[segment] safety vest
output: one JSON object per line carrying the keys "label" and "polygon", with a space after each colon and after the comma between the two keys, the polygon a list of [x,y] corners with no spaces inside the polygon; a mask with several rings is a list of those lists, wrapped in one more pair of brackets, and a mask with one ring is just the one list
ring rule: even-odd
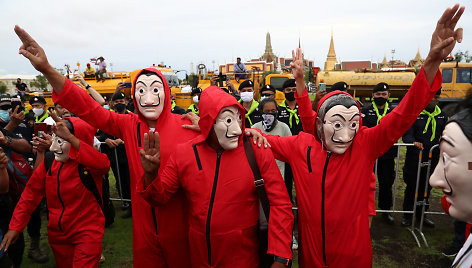
{"label": "safety vest", "polygon": [[40,116],[36,116],[35,118],[35,122],[38,123],[42,122],[47,118],[49,117],[49,114],[47,110],[41,118],[38,117]]}
{"label": "safety vest", "polygon": [[[192,104],[187,108],[197,115],[199,115],[199,109],[195,107],[195,104]],[[174,105],[172,108],[175,107]]]}

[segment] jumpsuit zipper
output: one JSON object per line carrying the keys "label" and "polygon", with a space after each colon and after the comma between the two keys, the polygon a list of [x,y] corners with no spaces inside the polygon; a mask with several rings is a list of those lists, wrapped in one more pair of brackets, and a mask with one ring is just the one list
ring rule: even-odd
{"label": "jumpsuit zipper", "polygon": [[327,266],[326,252],[325,229],[325,182],[327,169],[329,161],[331,156],[331,152],[328,151],[324,167],[322,181],[322,190],[321,219],[322,234],[323,252],[323,256],[324,266],[328,267]]}
{"label": "jumpsuit zipper", "polygon": [[63,208],[58,221],[58,225],[59,229],[63,232],[62,226],[61,225],[61,221],[64,213],[65,207],[64,203],[61,197],[60,190],[60,180],[59,178],[61,170],[64,164],[65,163],[61,163],[61,164],[58,170],[57,177],[57,192],[58,198]]}
{"label": "jumpsuit zipper", "polygon": [[222,153],[218,152],[217,157],[215,173],[213,185],[211,195],[209,206],[207,219],[206,224],[206,238],[208,254],[208,262],[211,267],[211,250],[210,233],[210,229],[211,217],[214,201],[217,185],[219,170],[220,162],[221,158],[221,154]]}

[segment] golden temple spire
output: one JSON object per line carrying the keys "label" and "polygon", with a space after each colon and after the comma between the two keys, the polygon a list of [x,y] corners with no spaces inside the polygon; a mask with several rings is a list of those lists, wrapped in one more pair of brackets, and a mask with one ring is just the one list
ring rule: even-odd
{"label": "golden temple spire", "polygon": [[334,70],[335,66],[336,62],[337,64],[336,54],[334,49],[333,32],[332,30],[331,32],[331,38],[329,50],[325,64],[325,68],[324,69],[325,71],[330,70]]}

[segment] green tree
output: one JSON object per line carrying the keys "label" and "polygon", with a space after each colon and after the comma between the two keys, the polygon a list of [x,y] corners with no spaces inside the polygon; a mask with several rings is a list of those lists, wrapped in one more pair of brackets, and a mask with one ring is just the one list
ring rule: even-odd
{"label": "green tree", "polygon": [[6,84],[1,81],[0,82],[0,92],[1,94],[6,93],[8,89],[6,85]]}
{"label": "green tree", "polygon": [[30,83],[30,86],[33,87],[41,89],[46,89],[49,84],[47,80],[44,76],[40,74],[41,75],[37,75],[35,79]]}
{"label": "green tree", "polygon": [[472,61],[472,56],[471,54],[470,56],[468,51],[462,52],[463,51],[459,51],[454,54],[454,60],[457,62],[463,62],[463,61],[467,62],[467,63]]}

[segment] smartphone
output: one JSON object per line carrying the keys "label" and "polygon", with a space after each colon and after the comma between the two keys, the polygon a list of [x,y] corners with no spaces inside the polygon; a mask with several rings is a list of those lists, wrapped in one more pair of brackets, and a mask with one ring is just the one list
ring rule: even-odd
{"label": "smartphone", "polygon": [[48,131],[48,127],[47,123],[41,122],[37,122],[35,123],[34,124],[34,132],[37,137],[42,137],[41,132],[47,133]]}
{"label": "smartphone", "polygon": [[16,107],[19,107],[17,112],[20,113],[23,109],[23,107],[21,105],[21,101],[12,101],[11,103],[12,111],[11,109],[12,113],[14,112]]}
{"label": "smartphone", "polygon": [[125,88],[131,88],[132,86],[131,82],[127,82],[123,83]]}
{"label": "smartphone", "polygon": [[321,91],[326,90],[326,83],[319,83],[319,91]]}
{"label": "smartphone", "polygon": [[224,86],[224,82],[227,80],[227,76],[223,74],[219,74],[217,79],[218,85],[220,88]]}

